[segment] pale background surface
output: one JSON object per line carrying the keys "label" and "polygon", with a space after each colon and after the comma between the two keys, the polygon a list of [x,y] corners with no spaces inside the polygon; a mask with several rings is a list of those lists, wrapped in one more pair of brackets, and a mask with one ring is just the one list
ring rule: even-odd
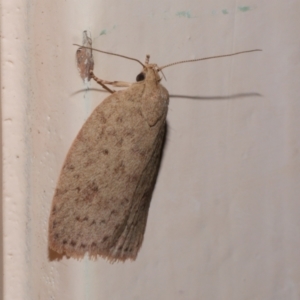
{"label": "pale background surface", "polygon": [[[75,1],[47,0],[2,0],[1,67],[3,149],[4,299],[54,299],[73,300],[90,299],[206,299],[251,300],[300,299],[300,152],[300,84],[299,1],[247,1],[219,0],[134,1],[96,0]],[[171,98],[168,119],[169,133],[162,164],[151,206],[144,243],[136,261],[111,265],[101,258],[97,261],[65,259],[52,262],[48,261],[47,238],[47,224],[52,198],[62,163],[70,145],[85,120],[107,94],[96,92],[73,94],[85,88],[76,69],[74,43],[81,43],[83,30],[91,31],[95,47],[144,60],[145,54],[151,54],[151,61],[161,65],[180,60],[261,48],[263,52],[176,66],[165,70],[167,81],[162,81],[171,94],[204,97],[204,101],[182,98]],[[134,62],[95,53],[95,74],[103,79],[134,81],[141,67]],[[241,96],[222,99],[236,94]],[[99,88],[93,82],[90,87]]]}

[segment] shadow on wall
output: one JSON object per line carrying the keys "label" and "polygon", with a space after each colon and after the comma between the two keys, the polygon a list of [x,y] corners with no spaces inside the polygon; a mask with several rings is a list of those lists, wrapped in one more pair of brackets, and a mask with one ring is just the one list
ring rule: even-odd
{"label": "shadow on wall", "polygon": [[[251,92],[247,93],[242,93],[234,94],[226,96],[217,96],[219,95],[211,96],[200,96],[180,95],[170,94],[169,97],[172,98],[182,98],[194,100],[221,100],[236,99],[240,98],[257,97],[262,97],[263,95],[259,93],[254,92]],[[94,91],[103,92],[107,93],[107,91],[101,89],[91,88],[87,88],[89,89],[84,89],[78,90],[78,91],[71,94],[70,96],[73,96],[80,93],[90,91]]]}

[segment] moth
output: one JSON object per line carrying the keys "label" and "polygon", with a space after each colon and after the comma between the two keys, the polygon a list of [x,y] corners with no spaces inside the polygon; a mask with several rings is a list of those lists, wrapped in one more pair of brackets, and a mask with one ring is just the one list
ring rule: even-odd
{"label": "moth", "polygon": [[[92,258],[100,256],[111,261],[124,261],[128,259],[135,260],[142,245],[150,203],[158,172],[166,129],[166,119],[168,110],[169,96],[167,89],[161,85],[160,71],[165,68],[176,64],[234,55],[260,50],[253,50],[218,56],[182,61],[161,67],[149,63],[150,55],[146,56],[145,64],[136,59],[83,46],[79,49],[88,49],[123,57],[136,61],[142,65],[142,71],[137,75],[135,83],[100,80],[90,69],[90,76],[111,94],[94,110],[81,129],[74,141],[67,155],[60,174],[53,200],[49,221],[49,247],[56,252],[75,258],[82,258],[86,253]],[[121,91],[113,91],[108,85],[115,87],[127,87]]]}

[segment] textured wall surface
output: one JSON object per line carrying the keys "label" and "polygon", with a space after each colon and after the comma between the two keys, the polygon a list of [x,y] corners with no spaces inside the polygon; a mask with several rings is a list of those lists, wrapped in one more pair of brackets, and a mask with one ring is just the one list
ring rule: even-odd
{"label": "textured wall surface", "polygon": [[[4,299],[57,299],[61,300],[102,299],[226,299],[230,300],[253,299],[300,299],[300,293],[300,220],[299,216],[300,206],[300,100],[300,61],[299,20],[300,6],[298,1],[248,1],[218,0],[134,1],[96,0],[77,1],[45,0],[3,0],[1,11],[1,81],[3,149],[3,227]],[[88,116],[107,94],[102,92],[84,90],[89,87],[100,89],[95,83],[83,84],[76,68],[74,43],[81,43],[83,30],[91,31],[94,47],[144,60],[146,54],[151,54],[151,61],[161,65],[175,61],[261,48],[262,52],[175,66],[163,70],[167,80],[162,82],[172,95],[168,118],[169,131],[162,164],[152,202],[143,246],[135,262],[111,264],[101,258],[96,261],[66,259],[51,261],[48,256],[47,235],[48,218],[55,187],[64,158],[74,138]],[[134,62],[94,52],[96,76],[109,80],[134,81],[141,67]]]}

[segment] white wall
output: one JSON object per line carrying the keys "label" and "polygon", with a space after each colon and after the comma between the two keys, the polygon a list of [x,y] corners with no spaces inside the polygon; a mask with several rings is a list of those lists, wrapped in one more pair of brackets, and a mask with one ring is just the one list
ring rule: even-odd
{"label": "white wall", "polygon": [[[300,238],[300,155],[300,100],[299,1],[237,1],[229,0],[123,1],[87,0],[83,1],[41,0],[2,0],[1,69],[3,148],[3,185],[4,299],[203,299],[265,299],[300,299],[300,262],[299,258]],[[168,120],[169,133],[162,164],[151,206],[144,243],[136,261],[112,265],[101,258],[97,261],[65,259],[49,262],[47,243],[47,223],[54,190],[64,158],[76,134],[93,109],[108,94],[96,92],[77,92],[85,88],[76,69],[74,43],[81,43],[83,30],[92,32],[94,47],[144,60],[145,54],[151,54],[151,61],[163,65],[174,61],[261,48],[263,52],[176,66],[165,70],[167,81],[163,83],[173,95],[199,96],[198,100],[183,98],[171,98]],[[140,70],[138,63],[94,53],[96,74],[103,79],[133,81]],[[99,88],[93,82],[90,87]]]}

